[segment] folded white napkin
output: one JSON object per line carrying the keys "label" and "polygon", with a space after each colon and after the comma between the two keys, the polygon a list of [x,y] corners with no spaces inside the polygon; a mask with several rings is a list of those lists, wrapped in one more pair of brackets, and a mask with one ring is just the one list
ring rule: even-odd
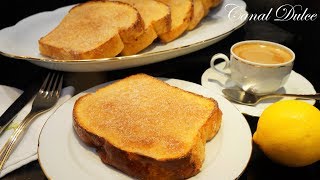
{"label": "folded white napkin", "polygon": [[[34,121],[29,127],[26,133],[14,150],[9,158],[5,164],[2,171],[0,173],[0,178],[12,171],[19,168],[24,165],[32,161],[37,160],[38,156],[37,157],[38,139],[42,128],[47,120],[51,115],[51,114],[55,112],[57,108],[69,99],[74,95],[74,88],[70,86],[63,89],[61,96],[56,105],[49,111],[37,117]],[[23,120],[25,116],[29,113],[31,109],[32,101],[31,101],[20,111],[12,123],[10,127],[17,126],[21,120]],[[0,136],[0,147],[1,149],[14,131],[14,128],[8,129]]]}

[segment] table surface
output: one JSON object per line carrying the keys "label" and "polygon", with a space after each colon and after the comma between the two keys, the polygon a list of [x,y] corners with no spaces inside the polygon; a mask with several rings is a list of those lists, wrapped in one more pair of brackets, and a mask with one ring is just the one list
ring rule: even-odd
{"label": "table surface", "polygon": [[[64,86],[73,85],[78,93],[98,84],[117,79],[123,78],[132,74],[141,73],[145,73],[153,76],[180,79],[200,84],[202,74],[209,66],[209,62],[212,55],[219,52],[229,54],[230,47],[236,42],[248,39],[258,39],[274,41],[284,44],[293,49],[296,54],[296,58],[294,70],[308,79],[314,86],[318,93],[320,90],[320,78],[317,65],[313,64],[320,58],[314,56],[317,48],[315,45],[318,37],[315,22],[291,24],[274,24],[270,22],[257,22],[249,21],[249,22],[226,38],[218,43],[196,52],[166,61],[149,65],[122,70],[118,70],[106,72],[76,73],[65,72]],[[316,179],[320,179],[320,161],[314,164],[309,166],[298,168],[290,168],[276,164],[271,161],[253,144],[252,156],[248,165],[239,179]],[[0,65],[0,84],[8,85],[22,89],[31,84],[39,77],[43,76],[48,71],[23,60],[9,59],[11,58],[1,56]],[[54,9],[74,2],[59,1],[54,4],[38,5],[36,10],[30,5],[22,4],[18,7],[24,7],[25,11],[14,10],[17,16],[10,18],[6,18],[2,13],[0,16],[3,20],[0,29],[12,25],[21,19],[27,16],[41,11]],[[46,178],[39,165],[38,161],[34,161],[6,175],[3,179],[46,179]],[[258,118],[245,115],[251,129],[251,132],[255,132]],[[307,30],[301,31],[294,29],[295,26],[300,26],[303,25]],[[318,101],[315,106],[320,109],[320,105]],[[13,7],[13,3],[7,7]]]}

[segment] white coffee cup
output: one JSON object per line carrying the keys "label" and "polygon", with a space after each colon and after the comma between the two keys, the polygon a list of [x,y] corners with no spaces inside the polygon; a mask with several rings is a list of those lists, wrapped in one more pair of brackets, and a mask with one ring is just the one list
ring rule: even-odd
{"label": "white coffee cup", "polygon": [[[211,68],[218,73],[228,77],[231,80],[239,87],[246,91],[258,94],[265,94],[274,92],[281,88],[287,81],[292,70],[295,58],[294,52],[290,49],[280,44],[272,42],[259,40],[249,40],[236,43],[230,49],[230,60],[226,55],[219,53],[213,56],[210,63]],[[217,70],[215,62],[218,59],[222,59],[227,63],[223,71],[218,69]],[[225,69],[229,67],[229,73]]]}

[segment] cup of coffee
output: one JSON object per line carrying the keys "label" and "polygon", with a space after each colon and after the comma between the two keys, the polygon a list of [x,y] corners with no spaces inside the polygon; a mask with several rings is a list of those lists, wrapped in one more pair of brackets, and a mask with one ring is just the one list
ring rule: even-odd
{"label": "cup of coffee", "polygon": [[[225,55],[220,53],[213,56],[210,63],[211,68],[218,73],[228,77],[231,80],[239,87],[246,91],[258,94],[265,94],[274,92],[281,88],[287,81],[292,70],[295,58],[294,52],[290,49],[280,44],[272,42],[259,40],[250,40],[239,42],[233,45],[230,50],[230,59]],[[221,70],[216,67],[215,61],[222,58],[226,63],[225,69]],[[228,67],[229,72],[226,71]]]}

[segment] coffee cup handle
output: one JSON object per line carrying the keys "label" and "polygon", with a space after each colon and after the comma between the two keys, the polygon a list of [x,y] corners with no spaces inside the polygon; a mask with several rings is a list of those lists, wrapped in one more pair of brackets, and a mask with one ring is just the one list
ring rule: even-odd
{"label": "coffee cup handle", "polygon": [[219,54],[216,54],[211,58],[210,65],[213,70],[216,71],[216,72],[228,77],[228,79],[231,75],[231,74],[220,70],[216,68],[215,64],[214,64],[217,59],[223,59],[226,63],[223,69],[225,69],[229,67],[230,62],[229,58],[225,55],[221,53],[217,53]]}

